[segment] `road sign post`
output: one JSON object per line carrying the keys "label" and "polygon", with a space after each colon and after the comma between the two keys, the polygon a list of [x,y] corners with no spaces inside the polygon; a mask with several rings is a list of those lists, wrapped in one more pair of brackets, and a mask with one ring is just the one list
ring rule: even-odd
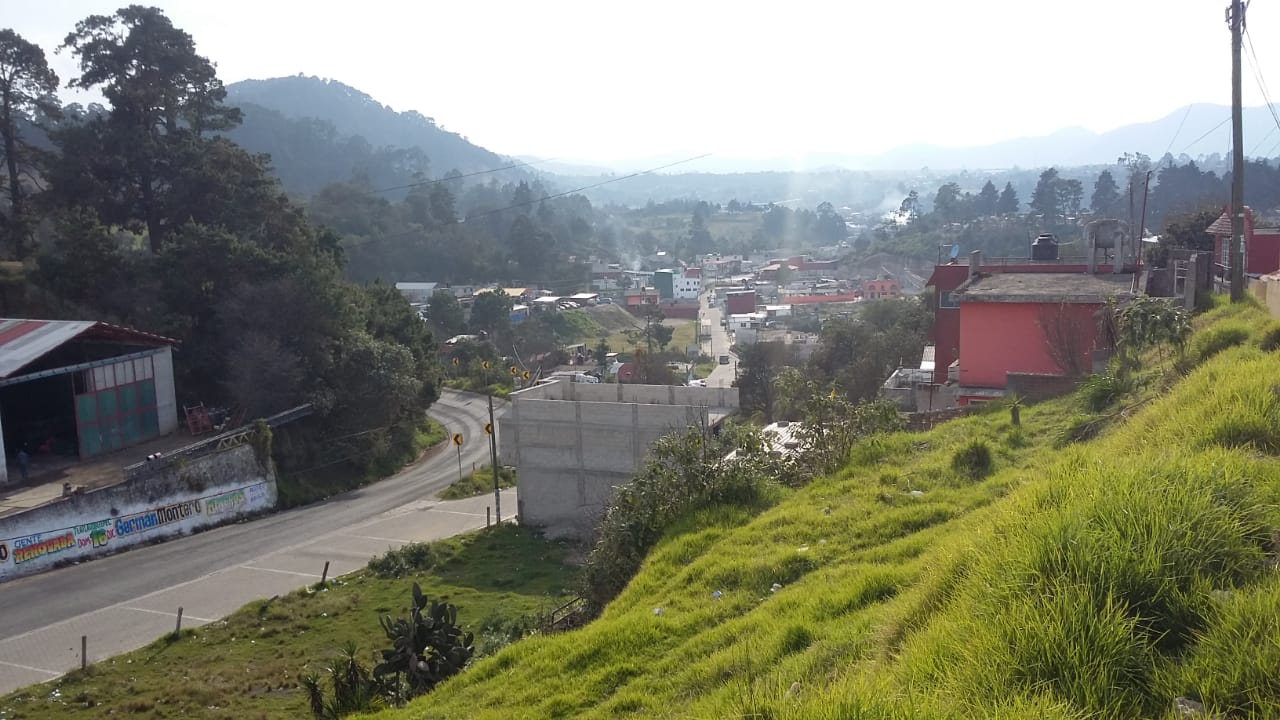
{"label": "road sign post", "polygon": [[452,438],[457,450],[458,467],[459,477],[459,482],[463,481],[463,476],[461,455],[461,451],[463,444],[463,437],[461,433],[455,433]]}

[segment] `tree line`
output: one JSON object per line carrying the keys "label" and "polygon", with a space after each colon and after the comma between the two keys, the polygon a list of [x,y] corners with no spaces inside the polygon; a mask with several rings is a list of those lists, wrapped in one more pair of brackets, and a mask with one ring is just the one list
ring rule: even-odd
{"label": "tree line", "polygon": [[360,287],[342,278],[349,257],[340,235],[316,223],[282,192],[265,156],[250,154],[222,135],[241,121],[241,111],[224,103],[226,92],[210,61],[196,52],[193,39],[156,8],[129,6],[109,15],[92,15],[77,23],[57,49],[75,58],[78,72],[64,86],[99,92],[107,102],[100,107],[61,106],[54,97],[62,81],[49,66],[44,50],[11,30],[0,30],[0,135],[4,150],[3,204],[0,208],[0,251],[20,278],[3,296],[5,315],[105,320],[134,326],[179,340],[175,369],[180,402],[240,405],[251,418],[310,401],[319,419],[289,445],[284,469],[323,465],[365,471],[390,468],[409,455],[426,408],[437,396],[438,375],[431,332],[395,290],[379,285]]}

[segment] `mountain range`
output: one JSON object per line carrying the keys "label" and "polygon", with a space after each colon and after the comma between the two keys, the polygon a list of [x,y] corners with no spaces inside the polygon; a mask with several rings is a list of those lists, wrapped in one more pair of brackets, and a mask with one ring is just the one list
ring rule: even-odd
{"label": "mountain range", "polygon": [[[490,170],[522,161],[536,163],[538,172],[577,177],[632,172],[669,163],[679,157],[652,157],[607,164],[522,156],[517,160],[471,143],[465,136],[439,127],[432,118],[414,110],[396,111],[355,88],[334,80],[300,76],[246,80],[228,85],[228,103],[243,108],[245,123],[229,135],[252,151],[269,153],[289,190],[310,195],[327,183],[346,181],[362,174],[375,184],[401,182],[423,173],[436,178],[453,169],[465,173]],[[1157,160],[1167,152],[1176,158],[1228,153],[1230,137],[1229,108],[1208,103],[1182,107],[1154,121],[1131,124],[1100,133],[1076,126],[1042,136],[1015,138],[985,145],[950,147],[925,144],[904,145],[876,155],[853,155],[836,152],[788,157],[758,158],[711,157],[668,172],[731,173],[846,169],[883,172],[899,171],[984,170],[1062,166],[1110,165],[1127,152],[1142,152]],[[1245,109],[1244,125],[1247,155],[1274,156],[1280,144],[1276,120],[1265,106]],[[519,171],[506,171],[496,177],[508,179],[527,176]]]}
{"label": "mountain range", "polygon": [[[1157,160],[1167,152],[1177,158],[1184,154],[1191,158],[1217,153],[1225,157],[1230,149],[1230,107],[1211,104],[1195,104],[1181,107],[1156,120],[1130,124],[1100,133],[1081,127],[1067,127],[1046,135],[1021,137],[987,144],[957,147],[926,144],[903,145],[878,154],[860,155],[832,152],[769,157],[743,157],[713,156],[696,164],[697,172],[728,173],[771,171],[808,171],[841,169],[875,171],[912,171],[927,167],[935,171],[1110,165],[1126,153],[1141,152]],[[1265,106],[1244,108],[1243,119],[1246,155],[1275,157],[1280,148],[1279,124]],[[612,172],[632,172],[677,161],[678,155],[658,155],[612,163]],[[598,166],[602,163],[581,162],[573,165]]]}

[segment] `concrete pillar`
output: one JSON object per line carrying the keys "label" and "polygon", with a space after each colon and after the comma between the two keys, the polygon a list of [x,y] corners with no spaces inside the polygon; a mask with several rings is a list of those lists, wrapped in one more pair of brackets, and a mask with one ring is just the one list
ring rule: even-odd
{"label": "concrete pillar", "polygon": [[0,485],[4,485],[8,483],[8,475],[7,458],[3,438],[3,429],[2,420],[0,420]]}
{"label": "concrete pillar", "polygon": [[1095,274],[1097,270],[1096,245],[1096,230],[1092,228],[1087,227],[1085,232],[1087,264],[1087,273],[1091,275]]}
{"label": "concrete pillar", "polygon": [[975,250],[970,253],[969,258],[968,274],[967,279],[971,281],[977,276],[980,270],[982,258],[982,254],[980,250]]}
{"label": "concrete pillar", "polygon": [[166,347],[158,354],[153,356],[154,380],[157,404],[158,430],[160,435],[167,435],[178,429],[178,418],[171,347]]}
{"label": "concrete pillar", "polygon": [[1189,256],[1184,285],[1183,299],[1185,308],[1189,310],[1194,310],[1196,303],[1196,295],[1199,282],[1199,265],[1201,261],[1201,254],[1193,252]]}

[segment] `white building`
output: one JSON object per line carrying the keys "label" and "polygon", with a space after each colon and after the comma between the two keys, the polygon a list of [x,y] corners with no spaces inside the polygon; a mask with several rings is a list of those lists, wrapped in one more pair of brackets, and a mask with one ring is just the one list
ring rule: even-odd
{"label": "white building", "polygon": [[702,288],[702,277],[689,277],[686,273],[673,278],[673,294],[676,299],[696,299],[700,296]]}
{"label": "white building", "polygon": [[412,304],[425,304],[429,301],[431,296],[439,286],[439,283],[433,282],[397,282],[394,287]]}

